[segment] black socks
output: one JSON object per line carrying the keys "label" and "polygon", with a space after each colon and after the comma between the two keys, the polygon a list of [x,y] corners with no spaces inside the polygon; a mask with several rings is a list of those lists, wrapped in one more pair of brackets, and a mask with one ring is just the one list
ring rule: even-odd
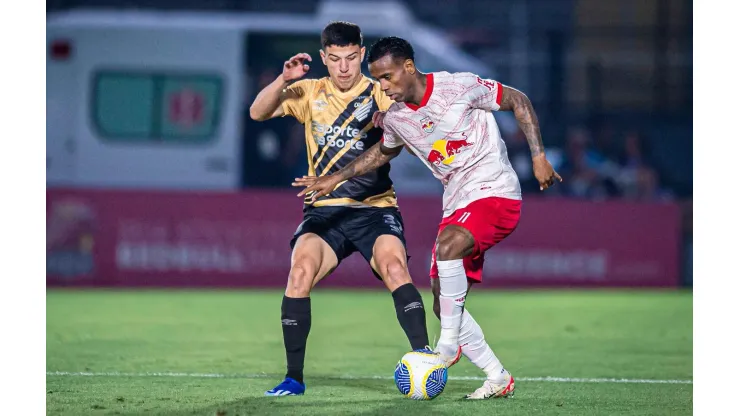
{"label": "black socks", "polygon": [[413,350],[422,349],[429,344],[428,336],[425,317],[425,311],[421,295],[412,283],[408,283],[397,288],[392,294],[394,300],[398,321],[405,332]]}
{"label": "black socks", "polygon": [[[287,376],[303,383],[303,374],[306,346],[311,324],[311,308],[310,297],[300,298],[291,298],[284,295],[282,303],[281,315],[283,335],[287,361]],[[399,322],[406,335],[413,350],[422,349],[429,344],[424,307],[421,295],[413,284],[409,283],[401,286],[392,293]]]}
{"label": "black socks", "polygon": [[287,361],[287,372],[286,377],[291,377],[299,382],[303,383],[303,372],[306,347],[307,340],[311,324],[311,312],[310,297],[300,298],[290,298],[284,295],[281,310],[282,327]]}

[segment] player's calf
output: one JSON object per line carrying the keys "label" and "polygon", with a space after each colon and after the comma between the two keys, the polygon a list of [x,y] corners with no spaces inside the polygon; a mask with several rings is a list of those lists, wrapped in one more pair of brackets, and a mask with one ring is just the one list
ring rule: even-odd
{"label": "player's calf", "polygon": [[399,323],[406,335],[413,350],[424,349],[429,343],[428,333],[427,329],[424,304],[420,293],[411,281],[407,269],[398,262],[391,262],[392,265],[385,269],[386,273],[391,272],[391,282],[386,281],[387,275],[382,277],[391,291]]}
{"label": "player's calf", "polygon": [[378,238],[374,246],[371,264],[379,275],[392,294],[399,323],[406,335],[413,350],[424,349],[429,343],[424,304],[421,296],[411,279],[405,260],[406,253],[400,240],[393,236],[383,236]]}
{"label": "player's calf", "polygon": [[413,283],[408,283],[399,287],[392,293],[398,320],[406,335],[413,350],[423,349],[430,344],[426,325],[426,321],[424,305],[421,295]]}
{"label": "player's calf", "polygon": [[311,324],[311,303],[309,295],[312,288],[323,276],[327,274],[335,267],[337,263],[333,253],[325,247],[326,243],[318,237],[310,235],[303,235],[298,239],[293,252],[291,268],[285,293],[281,307],[281,321],[287,364],[287,371],[285,380],[273,389],[267,391],[265,395],[272,396],[299,395],[305,393],[305,385],[303,381],[303,374],[306,346]]}
{"label": "player's calf", "polygon": [[440,293],[438,297],[439,301],[439,315],[441,323],[440,339],[435,349],[453,365],[460,358],[460,349],[458,340],[468,285],[463,258],[473,252],[474,240],[469,231],[459,226],[448,226],[439,234],[435,251],[435,258],[438,274]]}
{"label": "player's calf", "polygon": [[459,355],[458,348],[459,344],[458,341],[460,330],[461,322],[467,291],[467,280],[462,258],[453,260],[437,260],[437,265],[440,286],[439,307],[441,327],[440,339],[437,345],[437,350],[441,355],[450,357]]}

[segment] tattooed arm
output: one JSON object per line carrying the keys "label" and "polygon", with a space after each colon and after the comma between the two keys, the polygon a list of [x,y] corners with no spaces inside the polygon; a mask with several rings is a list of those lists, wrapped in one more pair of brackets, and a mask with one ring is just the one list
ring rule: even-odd
{"label": "tattooed arm", "polygon": [[538,119],[531,102],[527,96],[521,92],[513,88],[502,85],[503,89],[499,111],[513,111],[519,126],[525,135],[530,149],[533,162],[533,168],[534,174],[540,184],[540,190],[546,189],[552,185],[556,179],[562,183],[562,178],[554,170],[550,163],[546,158],[545,151],[541,135]]}
{"label": "tattooed arm", "polygon": [[353,177],[362,175],[378,168],[382,166],[400,154],[403,147],[390,148],[383,145],[382,141],[377,143],[346,166],[331,176],[337,176],[340,181],[347,180]]}
{"label": "tattooed arm", "polygon": [[503,86],[503,90],[500,107],[499,111],[513,111],[519,126],[526,136],[530,149],[532,157],[544,155],[545,151],[541,136],[538,119],[531,102],[527,96],[521,92],[513,88],[507,86]]}
{"label": "tattooed arm", "polygon": [[337,186],[351,178],[365,174],[382,166],[398,155],[404,147],[402,146],[392,148],[384,146],[382,141],[376,144],[356,158],[348,165],[333,174],[321,177],[309,176],[298,178],[291,185],[295,187],[307,187],[298,194],[299,197],[313,192],[311,203],[315,202],[319,197],[330,194]]}
{"label": "tattooed arm", "polygon": [[464,86],[465,90],[461,97],[471,108],[487,111],[513,111],[519,126],[525,134],[530,147],[533,163],[533,170],[542,190],[546,189],[554,183],[555,179],[562,181],[545,157],[545,151],[541,136],[539,124],[537,116],[530,101],[526,95],[515,89],[504,85],[497,81],[483,78],[471,73],[458,73],[454,76],[457,83]]}

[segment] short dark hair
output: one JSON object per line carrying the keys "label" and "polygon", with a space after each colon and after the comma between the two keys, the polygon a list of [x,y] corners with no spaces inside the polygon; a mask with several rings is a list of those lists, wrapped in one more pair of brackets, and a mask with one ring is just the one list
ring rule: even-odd
{"label": "short dark hair", "polygon": [[412,45],[407,41],[401,38],[393,36],[381,38],[371,46],[368,56],[368,62],[371,63],[389,54],[393,59],[400,59],[404,60],[409,59],[414,60],[414,51]]}
{"label": "short dark hair", "polygon": [[363,37],[359,26],[353,23],[342,21],[332,21],[322,30],[321,39],[322,48],[325,48],[329,46],[342,46],[355,45],[362,46],[363,41]]}

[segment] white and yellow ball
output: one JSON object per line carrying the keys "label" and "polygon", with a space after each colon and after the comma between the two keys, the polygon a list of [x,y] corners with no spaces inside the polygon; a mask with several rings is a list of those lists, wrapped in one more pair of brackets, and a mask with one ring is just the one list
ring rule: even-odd
{"label": "white and yellow ball", "polygon": [[439,355],[427,350],[416,350],[405,354],[398,363],[395,370],[394,377],[397,387],[402,394],[409,398],[417,400],[429,400],[433,399],[441,394],[446,384],[448,375],[446,366]]}

